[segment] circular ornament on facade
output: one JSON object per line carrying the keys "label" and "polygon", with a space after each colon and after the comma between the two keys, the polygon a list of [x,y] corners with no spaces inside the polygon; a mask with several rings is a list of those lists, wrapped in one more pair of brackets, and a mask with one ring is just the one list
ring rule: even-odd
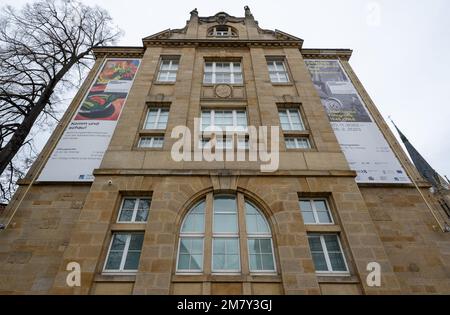
{"label": "circular ornament on facade", "polygon": [[224,84],[220,84],[215,86],[215,94],[220,98],[227,98],[231,96],[232,92],[232,88],[230,85]]}

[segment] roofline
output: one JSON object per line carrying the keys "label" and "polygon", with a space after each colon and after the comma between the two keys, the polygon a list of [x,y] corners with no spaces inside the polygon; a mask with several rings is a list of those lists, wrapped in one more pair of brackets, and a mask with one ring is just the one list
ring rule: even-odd
{"label": "roofline", "polygon": [[145,50],[146,49],[142,46],[103,46],[99,47],[96,47],[92,50],[95,58],[104,57],[137,57],[142,58]]}
{"label": "roofline", "polygon": [[349,49],[331,49],[311,48],[302,48],[301,51],[302,54],[305,59],[342,59],[348,61],[352,55],[353,50]]}

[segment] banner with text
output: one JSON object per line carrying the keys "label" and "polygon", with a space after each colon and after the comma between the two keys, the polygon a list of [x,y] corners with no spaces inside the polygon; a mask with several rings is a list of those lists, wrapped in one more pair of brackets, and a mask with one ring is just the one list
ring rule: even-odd
{"label": "banner with text", "polygon": [[304,60],[311,74],[313,82],[319,94],[337,138],[352,170],[356,171],[358,175],[356,181],[360,183],[410,183],[409,178],[391,149],[389,145],[369,113],[357,91],[345,72],[338,60]]}
{"label": "banner with text", "polygon": [[107,59],[103,65],[94,82],[55,148],[40,175],[38,181],[67,181],[74,182],[93,181],[94,177],[92,174],[93,170],[99,167],[105,152],[108,146],[132,85],[140,63],[140,59]]}

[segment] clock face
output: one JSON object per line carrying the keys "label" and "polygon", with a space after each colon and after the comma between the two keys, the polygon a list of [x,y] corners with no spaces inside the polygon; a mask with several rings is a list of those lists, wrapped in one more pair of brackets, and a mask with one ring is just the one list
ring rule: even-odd
{"label": "clock face", "polygon": [[338,99],[332,98],[326,98],[328,99],[323,99],[324,106],[328,109],[326,110],[334,111],[338,111],[342,109],[342,105],[340,101]]}

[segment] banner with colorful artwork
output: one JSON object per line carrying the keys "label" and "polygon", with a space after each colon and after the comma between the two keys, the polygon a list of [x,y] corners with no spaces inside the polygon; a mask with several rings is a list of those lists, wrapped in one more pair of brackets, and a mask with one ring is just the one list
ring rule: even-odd
{"label": "banner with colorful artwork", "polygon": [[104,63],[94,82],[52,153],[38,179],[40,181],[67,181],[72,182],[93,181],[92,171],[99,167],[104,154],[108,146],[127,98],[140,64],[140,59],[107,59]]}
{"label": "banner with colorful artwork", "polygon": [[338,60],[309,60],[305,62],[311,74],[314,83],[343,152],[352,170],[356,171],[358,175],[356,181],[360,183],[410,183],[410,180],[377,125],[373,120],[357,91],[345,72]]}

